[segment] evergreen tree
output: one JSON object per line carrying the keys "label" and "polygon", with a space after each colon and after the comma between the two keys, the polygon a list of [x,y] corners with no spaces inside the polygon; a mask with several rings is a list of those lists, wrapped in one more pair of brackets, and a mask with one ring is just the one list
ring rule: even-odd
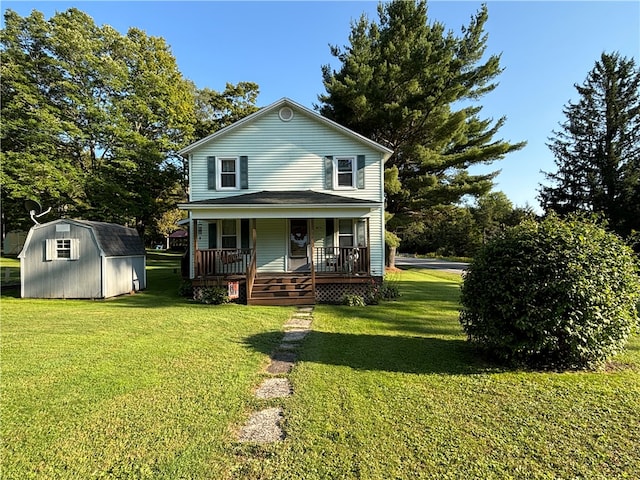
{"label": "evergreen tree", "polygon": [[548,145],[555,158],[556,172],[545,172],[549,185],[540,186],[539,199],[544,210],[563,214],[579,211],[603,213],[613,229],[623,235],[640,230],[640,71],[633,60],[622,57],[617,53],[603,53],[582,85],[574,85],[580,97],[576,103],[568,102],[563,111],[566,118],[559,131],[555,131]]}
{"label": "evergreen tree", "polygon": [[390,223],[397,231],[400,224],[415,222],[429,207],[457,203],[466,195],[479,196],[491,190],[496,172],[478,175],[469,174],[468,167],[478,164],[488,164],[510,152],[522,148],[524,143],[513,144],[493,138],[505,121],[504,117],[496,120],[479,118],[481,107],[474,102],[496,87],[495,79],[501,72],[498,55],[485,56],[487,36],[483,31],[488,15],[486,6],[481,7],[458,37],[438,22],[428,22],[426,1],[394,1],[378,6],[379,22],[369,22],[365,15],[353,24],[349,38],[350,45],[342,48],[333,46],[331,52],[342,64],[337,72],[326,65],[322,70],[326,94],[320,95],[320,113],[394,150],[385,174],[388,211],[395,215]]}

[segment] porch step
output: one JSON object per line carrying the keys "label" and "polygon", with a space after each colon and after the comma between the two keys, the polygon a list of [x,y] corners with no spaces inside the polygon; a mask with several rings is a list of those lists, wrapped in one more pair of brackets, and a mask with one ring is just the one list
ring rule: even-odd
{"label": "porch step", "polygon": [[300,275],[294,276],[259,276],[255,278],[251,297],[247,302],[251,305],[311,305],[315,304],[315,295],[312,282],[310,276]]}

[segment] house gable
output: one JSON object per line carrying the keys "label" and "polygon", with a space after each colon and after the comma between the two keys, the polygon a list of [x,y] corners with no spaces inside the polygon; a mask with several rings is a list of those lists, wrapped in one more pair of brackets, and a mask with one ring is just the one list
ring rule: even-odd
{"label": "house gable", "polygon": [[[383,202],[383,177],[384,163],[391,154],[390,150],[315,113],[287,99],[283,99],[191,145],[179,152],[189,157],[190,202],[262,191],[313,190],[379,202]],[[353,173],[341,172],[338,180],[338,161],[343,169],[353,167]],[[353,184],[345,186],[352,178]]]}

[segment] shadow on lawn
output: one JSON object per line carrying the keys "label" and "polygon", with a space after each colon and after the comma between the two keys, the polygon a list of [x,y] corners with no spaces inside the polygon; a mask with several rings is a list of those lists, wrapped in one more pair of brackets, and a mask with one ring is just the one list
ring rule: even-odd
{"label": "shadow on lawn", "polygon": [[[300,346],[298,361],[337,366],[345,366],[356,370],[397,372],[401,373],[463,375],[496,372],[496,366],[485,362],[478,356],[473,348],[464,341],[453,339],[449,340],[427,337],[320,332],[312,331]],[[274,332],[264,332],[247,338],[244,343],[253,349],[268,355],[272,353]]]}

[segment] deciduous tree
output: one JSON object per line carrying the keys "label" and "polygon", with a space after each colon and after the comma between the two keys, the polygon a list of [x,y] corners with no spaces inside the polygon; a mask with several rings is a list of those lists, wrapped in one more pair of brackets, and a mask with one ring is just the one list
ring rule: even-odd
{"label": "deciduous tree", "polygon": [[2,75],[2,200],[7,222],[17,223],[24,197],[32,197],[53,208],[56,215],[72,215],[134,225],[143,233],[147,225],[163,213],[182,178],[181,166],[175,152],[192,139],[195,121],[192,83],[183,78],[165,41],[133,28],[124,36],[108,26],[97,26],[89,16],[73,7],[46,20],[37,10],[24,19],[9,9],[5,15],[5,28],[1,31]]}
{"label": "deciduous tree", "polygon": [[224,91],[220,92],[207,88],[197,90],[195,95],[196,109],[196,124],[195,135],[196,139],[201,139],[229,125],[258,110],[256,103],[259,92],[259,86],[252,82],[240,82],[235,85],[227,83]]}

